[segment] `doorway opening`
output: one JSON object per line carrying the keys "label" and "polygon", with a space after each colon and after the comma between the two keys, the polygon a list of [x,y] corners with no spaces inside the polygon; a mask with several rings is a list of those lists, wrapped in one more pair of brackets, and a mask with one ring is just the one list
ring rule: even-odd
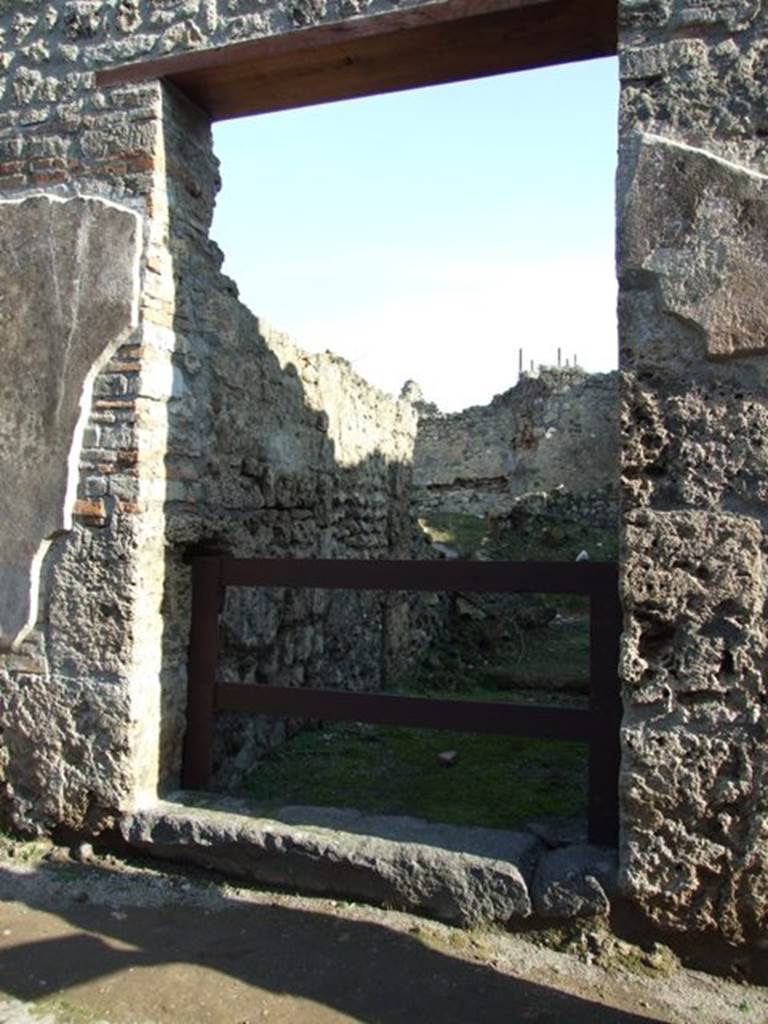
{"label": "doorway opening", "polygon": [[[278,113],[220,124],[214,131],[225,184],[213,230],[243,298],[306,349],[331,349],[349,361],[351,372],[406,400],[414,412],[412,539],[396,551],[363,551],[363,557],[443,557],[467,560],[615,561],[617,556],[616,485],[618,454],[612,186],[617,73],[614,60],[607,60]],[[272,684],[580,709],[589,706],[589,602],[586,597],[454,593],[430,599],[342,596],[370,626],[356,647],[341,644],[333,659],[295,633],[296,606],[313,603],[304,595],[262,591],[258,599],[267,628],[257,639],[238,623],[242,598],[224,605],[223,679]],[[327,804],[495,827],[523,826],[536,804],[541,814],[587,816],[587,743],[419,731],[412,726],[315,718],[264,719],[257,742],[231,712],[217,747],[217,764],[252,749],[252,770],[218,773],[219,782],[245,789],[267,804]],[[328,629],[310,615],[300,629]],[[346,636],[350,615],[338,615]]]}
{"label": "doorway opening", "polygon": [[[407,521],[409,462],[405,423],[430,419],[421,399],[410,401],[410,414],[371,395],[356,402],[355,422],[368,439],[358,451],[350,429],[351,404],[331,412],[323,405],[332,381],[350,383],[349,372],[332,359],[304,354],[268,331],[260,331],[259,343],[275,364],[259,383],[262,406],[275,400],[274,384],[294,396],[280,413],[279,422],[261,421],[248,449],[234,428],[228,432],[226,458],[218,459],[217,474],[238,468],[238,502],[246,491],[253,497],[252,510],[240,504],[235,541],[218,527],[217,535],[203,536],[196,547],[217,547],[237,558],[259,555],[283,559],[350,558],[358,551],[373,559],[413,557],[414,533]],[[575,26],[576,5],[554,0],[550,3],[515,3],[510,8],[467,15],[450,3],[391,15],[351,22],[343,43],[333,38],[331,25],[287,35],[278,40],[258,40],[220,53],[192,54],[144,65],[143,74],[163,76],[216,119],[280,110],[326,101],[608,54],[615,51],[615,4],[606,3]],[[529,367],[523,383],[524,402],[513,401],[515,430],[501,472],[476,473],[474,478],[488,494],[505,491],[512,479],[538,474],[530,459],[533,449],[551,451],[558,430],[546,423],[542,432],[530,412],[541,406],[541,373]],[[333,619],[301,621],[302,640],[296,634],[296,600],[288,607],[285,634],[276,644],[278,667],[290,668],[294,687],[302,687],[303,660],[315,657]],[[249,399],[232,365],[216,377],[216,444],[221,443],[232,407]],[[572,372],[570,339],[563,346],[566,366],[552,352],[554,392],[563,394],[564,371]],[[422,544],[442,527],[425,513]],[[468,332],[460,362],[471,361],[477,340]],[[445,495],[444,481],[427,481],[430,497]],[[218,482],[216,493],[224,508],[233,490]],[[387,449],[383,436],[400,430],[396,450]],[[438,414],[433,420],[449,434],[454,424]],[[519,348],[513,341],[506,346],[521,371]],[[477,517],[478,513],[437,510],[438,515]],[[592,438],[581,429],[581,449],[590,451]],[[253,609],[241,606],[242,621],[250,627]],[[446,203],[446,222],[455,220],[455,203]],[[111,71],[100,78],[103,83],[120,80]],[[472,524],[453,519],[454,532]],[[375,649],[386,647],[388,640],[374,640]],[[384,422],[393,423],[393,430],[381,431]],[[363,608],[360,621],[366,624],[369,613]],[[470,590],[461,599],[472,606]],[[234,759],[241,760],[242,744]]]}

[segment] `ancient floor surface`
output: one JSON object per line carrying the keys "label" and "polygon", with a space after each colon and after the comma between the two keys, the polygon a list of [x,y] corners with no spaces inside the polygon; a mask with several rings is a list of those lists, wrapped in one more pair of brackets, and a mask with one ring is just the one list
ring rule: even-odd
{"label": "ancient floor surface", "polygon": [[332,901],[241,889],[199,874],[167,872],[150,865],[128,865],[112,857],[93,857],[83,864],[48,846],[0,841],[0,1024],[80,1024],[109,1021],[118,1024],[258,1024],[340,1024],[344,1022],[472,1024],[531,1022],[610,1024],[768,1022],[768,990],[682,970],[644,974],[613,964],[604,965],[536,946],[522,938],[498,933],[463,932],[409,915]]}

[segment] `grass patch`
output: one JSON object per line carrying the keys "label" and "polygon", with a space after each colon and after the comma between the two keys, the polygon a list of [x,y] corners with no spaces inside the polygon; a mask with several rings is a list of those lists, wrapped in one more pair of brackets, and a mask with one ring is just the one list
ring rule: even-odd
{"label": "grass patch", "polygon": [[[249,781],[248,792],[270,809],[289,803],[356,808],[370,813],[411,815],[437,822],[515,829],[534,817],[572,815],[586,807],[586,745],[582,743],[456,733],[421,729],[380,727],[354,724],[333,724],[316,731],[304,731],[260,763]],[[458,751],[458,762],[449,766],[437,762],[438,753],[449,750]]]}
{"label": "grass patch", "polygon": [[464,513],[431,513],[419,519],[419,525],[433,541],[452,547],[464,558],[483,552],[483,556],[492,560],[533,561],[574,561],[582,550],[586,550],[592,560],[616,560],[618,556],[618,530],[592,526],[586,522],[558,520],[547,523],[537,517],[522,516],[519,523],[502,529],[493,536],[489,536],[487,523],[484,518]]}
{"label": "grass patch", "polygon": [[[287,804],[351,807],[370,813],[411,815],[436,822],[514,829],[535,818],[569,816],[585,812],[587,745],[582,743],[351,724],[326,724],[322,729],[303,731],[258,763],[246,788],[268,810]],[[584,706],[588,697],[588,601],[577,596],[464,595],[456,595],[447,627],[425,651],[419,665],[391,683],[390,690],[414,695],[557,705]],[[530,518],[489,538],[485,519],[461,513],[432,513],[419,522],[433,541],[455,549],[460,556],[507,560],[573,561],[584,548],[594,560],[615,559],[618,550],[615,532],[576,523],[545,523]],[[447,767],[438,761],[439,753],[450,750],[458,752],[457,762]]]}
{"label": "grass patch", "polygon": [[427,516],[419,519],[419,524],[432,541],[453,548],[463,557],[468,557],[480,549],[486,537],[486,524],[484,518],[463,513],[431,513]]}

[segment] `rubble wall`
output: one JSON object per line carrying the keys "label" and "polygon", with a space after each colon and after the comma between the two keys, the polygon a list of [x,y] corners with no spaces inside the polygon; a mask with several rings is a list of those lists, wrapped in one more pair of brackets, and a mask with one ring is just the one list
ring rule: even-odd
{"label": "rubble wall", "polygon": [[[64,515],[41,562],[35,628],[0,655],[0,772],[4,820],[24,828],[103,827],[127,807],[151,799],[160,780],[176,772],[184,690],[185,552],[223,542],[217,524],[233,518],[235,551],[352,551],[359,522],[369,523],[366,551],[395,550],[399,517],[374,512],[395,488],[399,450],[363,454],[354,466],[339,465],[330,499],[306,495],[281,460],[293,450],[320,468],[339,439],[317,425],[311,368],[251,320],[213,269],[218,259],[207,238],[215,174],[204,120],[156,82],[97,90],[93,78],[97,68],[394,9],[393,2],[206,0],[55,0],[0,4],[0,190],[4,198],[89,196],[140,218],[138,321],[129,338],[105,337],[81,443],[71,526]],[[738,942],[764,940],[766,895],[765,576],[766,276],[766,61],[768,12],[760,0],[619,0],[622,92],[618,191],[624,547],[621,572],[625,611],[621,869],[624,892],[667,928],[716,932]],[[244,390],[239,346],[250,344],[256,363],[258,423],[280,440],[275,450],[225,435],[227,421],[239,422]],[[216,280],[216,295],[196,310],[199,282]],[[244,494],[264,499],[248,528]],[[284,644],[284,664],[296,659],[296,637]],[[364,475],[362,512],[354,509]],[[3,401],[15,401],[4,380]],[[282,410],[277,424],[265,408]]]}
{"label": "rubble wall", "polygon": [[[411,554],[409,463],[415,426],[412,410],[375,391],[332,355],[309,357],[263,325],[238,302],[235,285],[220,274],[221,255],[207,236],[219,181],[207,118],[158,82],[99,91],[94,86],[94,70],[151,52],[164,53],[261,32],[268,23],[277,31],[292,26],[296,9],[275,8],[268,17],[212,13],[212,4],[60,2],[45,6],[0,4],[0,158],[0,195],[15,202],[33,195],[50,205],[84,195],[92,206],[113,209],[138,222],[138,309],[127,337],[117,337],[106,317],[67,380],[69,471],[59,471],[60,519],[41,518],[33,629],[7,637],[0,654],[0,782],[3,821],[28,831],[105,827],[124,809],[151,800],[160,786],[177,783],[183,739],[189,611],[189,559],[197,552],[226,551],[235,555],[364,557]],[[402,611],[363,594],[348,607],[326,598],[298,606],[283,596],[273,635],[248,635],[257,609],[252,598],[231,594],[226,608],[224,673],[257,671],[299,685],[310,662],[340,685],[358,686],[377,677],[412,641]],[[222,721],[216,738],[220,785],[238,781],[245,760],[278,734],[236,721]],[[42,265],[28,281],[30,296],[53,286]],[[400,623],[383,651],[378,640],[384,614]],[[96,283],[81,305],[98,309],[102,285]],[[0,224],[0,245],[13,249],[7,217]],[[30,515],[17,492],[14,513],[22,521]],[[77,264],[78,247],[62,257]],[[14,400],[6,382],[3,403]],[[71,307],[71,289],[61,299]]]}
{"label": "rubble wall", "polygon": [[471,407],[458,413],[420,412],[413,466],[419,509],[478,514],[505,512],[514,499],[531,492],[548,492],[560,487],[577,494],[602,489],[616,483],[618,475],[618,379],[616,373],[590,374],[577,368],[541,368],[537,374],[524,374],[515,386],[496,396],[488,405]]}

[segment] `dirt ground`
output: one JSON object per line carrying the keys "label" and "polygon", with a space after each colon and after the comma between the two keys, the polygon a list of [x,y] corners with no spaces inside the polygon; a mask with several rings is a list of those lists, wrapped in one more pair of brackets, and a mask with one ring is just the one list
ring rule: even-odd
{"label": "dirt ground", "polygon": [[581,956],[557,952],[519,936],[498,932],[462,931],[405,914],[331,900],[302,897],[239,887],[198,873],[182,872],[80,850],[81,863],[48,844],[23,844],[0,838],[0,1024],[187,1024],[339,1024],[343,1022],[472,1024],[529,1022],[559,1024],[649,1024],[654,1021],[681,1024],[768,1024],[768,990],[678,968],[672,958],[610,957],[605,950],[629,950],[589,935]]}

